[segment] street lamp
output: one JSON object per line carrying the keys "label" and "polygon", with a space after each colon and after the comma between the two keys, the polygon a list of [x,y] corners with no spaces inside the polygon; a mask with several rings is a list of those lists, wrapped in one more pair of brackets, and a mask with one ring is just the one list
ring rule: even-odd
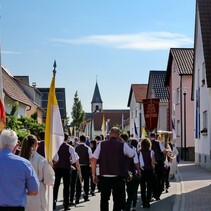
{"label": "street lamp", "polygon": [[186,97],[187,91],[186,88],[183,92],[184,98],[184,161],[188,160],[187,159],[186,155],[187,155],[186,140]]}

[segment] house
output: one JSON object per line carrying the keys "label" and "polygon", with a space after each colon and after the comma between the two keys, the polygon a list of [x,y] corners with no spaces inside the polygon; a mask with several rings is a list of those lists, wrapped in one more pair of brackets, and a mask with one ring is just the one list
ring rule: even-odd
{"label": "house", "polygon": [[[59,107],[62,123],[65,128],[67,124],[66,105],[65,88],[55,88],[56,95]],[[47,108],[48,98],[49,88],[39,88],[41,87],[37,88],[42,95],[42,106],[45,111],[43,114],[43,122],[45,123],[46,118],[46,114]]]}
{"label": "house", "polygon": [[193,138],[195,138],[195,163],[209,169],[211,168],[211,108],[210,104],[211,100],[211,41],[211,0],[197,0],[196,3],[195,29],[194,40],[194,45],[195,50],[194,59],[193,78],[193,82],[192,97],[194,101],[194,113],[193,111],[194,119],[194,134]]}
{"label": "house", "polygon": [[145,127],[144,113],[143,110],[143,99],[147,98],[146,97],[148,84],[132,84],[131,86],[127,105],[130,109],[130,135],[134,137],[139,138],[142,136],[142,127]]}
{"label": "house", "polygon": [[157,98],[160,100],[159,107],[159,113],[158,117],[157,130],[161,130],[165,131],[169,130],[169,91],[165,84],[166,71],[162,71],[152,70],[149,73],[148,84],[146,98]]}
{"label": "house", "polygon": [[20,103],[19,104],[18,109],[15,115],[18,117],[21,116],[26,116],[30,117],[29,113],[32,108],[34,109],[34,105],[36,107],[34,103],[24,92],[24,91],[14,78],[5,67],[2,66],[2,73],[3,83],[4,103],[5,111],[10,114],[11,110],[11,106],[9,105],[13,105],[16,102]]}
{"label": "house", "polygon": [[43,114],[45,111],[42,107],[42,93],[36,88],[36,84],[34,82],[31,87],[31,85],[29,85],[29,76],[14,76],[14,80],[17,82],[24,92],[28,97],[32,103],[31,108],[31,109],[26,111],[26,116],[30,116],[35,113],[37,113],[37,119],[38,123],[43,123]]}
{"label": "house", "polygon": [[[91,113],[86,113],[85,115],[85,119],[86,125],[84,131],[85,135],[90,137],[90,139],[94,139],[96,135],[98,135],[103,134],[105,137],[109,132],[109,131],[113,126],[117,126],[122,129],[123,124],[126,130],[128,127],[126,121],[129,117],[129,110],[125,109],[103,109],[103,103],[100,92],[99,87],[97,82],[96,82],[94,91],[91,103]],[[105,127],[105,129],[102,128]]]}
{"label": "house", "polygon": [[[122,128],[122,121],[123,121],[122,117],[124,116],[124,118],[129,118],[129,110],[121,110],[123,109],[118,110],[106,109],[108,110],[103,110],[100,112],[94,112],[92,115],[92,137],[94,137],[97,135],[103,134],[104,136],[108,134],[110,130],[113,126],[118,126],[116,127]],[[104,133],[102,127],[103,129],[103,117],[105,120],[105,125],[106,127],[105,134],[102,133]]]}
{"label": "house", "polygon": [[165,84],[169,89],[170,96],[169,115],[170,115],[169,120],[170,130],[172,130],[172,125],[175,125],[176,137],[175,141],[178,148],[180,152],[181,159],[194,161],[194,132],[193,134],[194,128],[194,104],[191,98],[192,77],[193,73],[193,62],[194,52],[193,48],[171,48],[169,52],[166,75]]}

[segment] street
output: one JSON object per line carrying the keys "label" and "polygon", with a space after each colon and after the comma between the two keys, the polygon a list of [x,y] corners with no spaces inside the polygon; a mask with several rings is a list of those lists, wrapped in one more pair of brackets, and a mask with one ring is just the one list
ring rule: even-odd
{"label": "street", "polygon": [[[165,211],[173,210],[174,204],[176,207],[178,203],[176,199],[177,194],[180,192],[180,182],[178,181],[178,177],[176,176],[175,180],[171,180],[169,191],[169,193],[163,193],[161,196],[161,200],[159,201],[153,201],[151,204],[150,210],[154,211],[157,210],[167,210]],[[72,206],[71,209],[71,210],[80,211],[88,211],[86,210],[99,211],[100,209],[100,193],[97,193],[97,191],[95,196],[90,196],[90,201],[86,202],[85,202],[81,199],[80,203],[76,206]],[[63,209],[62,192],[62,183],[59,190],[59,198],[57,203],[57,207],[56,211],[61,211],[65,209]],[[143,209],[144,211],[144,208],[142,208],[141,203],[140,189],[139,188],[138,194],[138,198],[137,207],[136,205],[137,210]],[[109,205],[109,210],[112,210],[113,205],[112,202],[112,197],[111,197]]]}
{"label": "street", "polygon": [[[152,211],[162,210],[169,211],[188,211],[201,210],[199,211],[207,210],[211,210],[211,202],[210,198],[211,192],[211,172],[208,170],[196,165],[192,162],[186,162],[182,161],[178,166],[178,172],[175,176],[175,180],[170,180],[170,184],[169,193],[162,193],[160,201],[152,201],[150,209]],[[75,208],[75,206],[71,207],[71,210],[78,211],[87,211],[85,210],[100,211],[100,193],[96,193],[96,196],[90,196],[90,201],[86,202],[81,201]],[[56,211],[63,211],[62,190],[62,183],[59,191],[59,200],[57,204],[57,208]],[[141,202],[140,189],[138,192],[138,202],[136,207],[138,209],[136,210],[145,209],[141,207]],[[111,196],[110,205],[109,210],[112,210],[112,198]]]}

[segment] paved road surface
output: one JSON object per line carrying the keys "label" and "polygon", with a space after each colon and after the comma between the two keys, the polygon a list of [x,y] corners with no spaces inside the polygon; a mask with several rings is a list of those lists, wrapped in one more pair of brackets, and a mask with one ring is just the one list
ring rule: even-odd
{"label": "paved road surface", "polygon": [[[168,211],[173,210],[173,206],[174,206],[176,202],[176,207],[178,203],[177,202],[179,200],[175,200],[177,195],[180,193],[180,182],[178,181],[178,177],[175,177],[177,178],[173,181],[171,181],[171,186],[169,189],[169,193],[163,193],[161,196],[161,200],[159,201],[153,201],[151,205],[150,211],[154,211],[163,210]],[[78,211],[85,211],[89,210],[94,211],[100,211],[100,193],[96,193],[96,196],[90,196],[90,200],[91,201],[85,202],[81,199],[80,203],[75,207],[71,207],[71,210]],[[59,191],[59,198],[57,203],[57,207],[56,211],[60,211],[64,209],[63,208],[62,202],[63,204],[62,197],[62,186],[61,184]],[[139,189],[138,196],[137,210],[143,209],[144,210],[141,206],[140,190]],[[110,202],[109,206],[110,206],[109,210],[112,210],[112,205],[113,207],[112,200],[112,196]]]}

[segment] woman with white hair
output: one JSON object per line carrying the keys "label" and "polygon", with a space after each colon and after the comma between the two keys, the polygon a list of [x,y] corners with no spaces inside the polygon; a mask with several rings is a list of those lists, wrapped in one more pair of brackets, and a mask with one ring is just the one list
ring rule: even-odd
{"label": "woman with white hair", "polygon": [[54,185],[55,175],[54,171],[46,159],[38,153],[37,154],[38,141],[35,135],[28,135],[24,140],[22,146],[20,156],[25,158],[31,161],[32,165],[34,168],[37,174],[38,178],[40,182],[40,187],[38,195],[35,197],[27,197],[27,204],[26,211],[47,211],[47,206],[46,189],[46,185],[52,186]]}

